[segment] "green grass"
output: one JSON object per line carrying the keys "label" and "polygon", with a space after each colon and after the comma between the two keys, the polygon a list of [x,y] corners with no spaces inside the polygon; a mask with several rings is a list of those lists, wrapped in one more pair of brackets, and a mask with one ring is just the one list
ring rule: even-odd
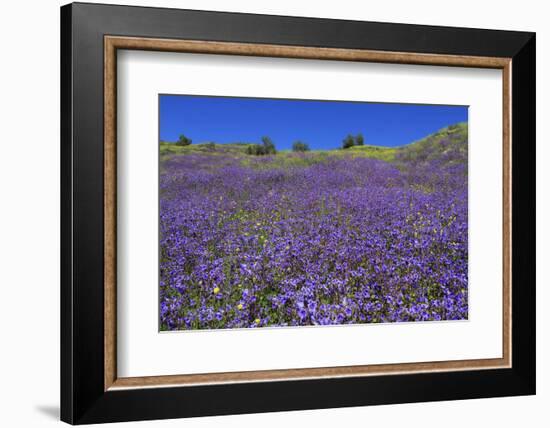
{"label": "green grass", "polygon": [[[402,146],[397,149],[401,159],[410,161],[421,160],[429,160],[438,158],[448,151],[454,151],[458,153],[467,160],[468,146],[468,126],[466,122],[453,125],[444,128],[422,139],[405,146]],[[445,140],[448,144],[442,144]]]}
{"label": "green grass", "polygon": [[257,162],[258,158],[254,156],[246,156],[242,161],[243,165],[263,169],[301,167],[305,167],[326,161],[327,159],[333,153],[330,151],[325,151],[320,150],[316,151],[310,151],[306,153],[294,153],[290,151],[282,151],[271,157],[271,162]]}
{"label": "green grass", "polygon": [[391,162],[395,159],[395,155],[397,152],[396,148],[378,146],[368,145],[362,146],[355,146],[341,151],[345,153],[347,152],[351,153],[353,157],[364,157],[382,160],[387,162]]}
{"label": "green grass", "polygon": [[244,156],[246,147],[250,144],[242,143],[215,144],[213,149],[211,144],[207,143],[192,144],[187,146],[179,146],[173,143],[165,142],[160,142],[160,153],[161,157],[165,157],[173,155],[192,154],[202,153],[209,154],[222,154],[226,155],[229,153],[237,155],[243,154]]}
{"label": "green grass", "polygon": [[[223,144],[204,143],[194,144],[187,146],[178,146],[174,143],[160,142],[160,149],[161,161],[176,155],[195,154],[203,153],[203,154],[241,157],[243,165],[259,168],[275,168],[302,167],[326,161],[330,157],[336,156],[341,157],[362,157],[376,159],[388,162],[408,160],[427,160],[435,158],[450,150],[457,151],[467,158],[467,151],[468,129],[467,123],[459,123],[442,129],[422,139],[407,145],[398,147],[387,147],[370,145],[356,146],[347,149],[323,150],[314,150],[303,153],[294,153],[289,150],[279,151],[269,163],[256,162],[258,157],[246,154],[246,149],[253,143],[243,143],[239,142]],[[441,143],[447,140],[447,144]]]}

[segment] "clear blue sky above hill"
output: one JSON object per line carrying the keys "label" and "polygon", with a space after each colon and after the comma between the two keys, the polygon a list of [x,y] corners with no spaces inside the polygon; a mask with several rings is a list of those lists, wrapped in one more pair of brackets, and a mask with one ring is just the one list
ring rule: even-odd
{"label": "clear blue sky above hill", "polygon": [[184,134],[195,143],[210,141],[218,143],[245,142],[260,142],[261,136],[269,136],[279,150],[289,149],[296,140],[307,142],[312,149],[332,149],[340,147],[342,139],[348,134],[364,134],[365,144],[393,147],[408,144],[449,125],[468,120],[468,109],[464,106],[446,106],[334,101],[320,101],[174,95],[161,95],[159,100],[160,112],[160,140],[165,141],[177,141],[179,134]]}

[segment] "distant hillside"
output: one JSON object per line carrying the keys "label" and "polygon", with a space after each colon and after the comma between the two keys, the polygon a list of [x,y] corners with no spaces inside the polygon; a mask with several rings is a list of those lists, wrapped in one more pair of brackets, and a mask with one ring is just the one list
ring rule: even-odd
{"label": "distant hillside", "polygon": [[[319,162],[328,156],[341,156],[364,157],[382,160],[387,162],[410,163],[424,163],[436,160],[449,164],[456,163],[464,163],[468,156],[468,126],[466,122],[448,126],[422,139],[401,147],[388,147],[368,145],[356,146],[343,150],[312,150],[307,157],[315,156]],[[160,141],[160,155],[166,157],[170,157],[170,155],[200,153],[218,155],[231,154],[237,156],[246,155],[246,148],[253,143],[240,142],[220,144],[212,142],[206,142],[179,147],[176,143]],[[277,156],[283,158],[295,157],[295,154],[288,150],[281,150]]]}
{"label": "distant hillside", "polygon": [[395,159],[399,161],[416,163],[435,160],[439,160],[450,163],[467,161],[468,153],[468,127],[467,123],[463,122],[446,127],[420,140],[405,146],[398,148],[395,155]]}
{"label": "distant hillside", "polygon": [[219,152],[226,153],[243,154],[250,143],[243,143],[239,142],[235,143],[217,144],[210,142],[205,142],[197,144],[192,144],[188,146],[179,146],[171,142],[160,141],[160,154],[164,155],[190,153],[214,153]]}

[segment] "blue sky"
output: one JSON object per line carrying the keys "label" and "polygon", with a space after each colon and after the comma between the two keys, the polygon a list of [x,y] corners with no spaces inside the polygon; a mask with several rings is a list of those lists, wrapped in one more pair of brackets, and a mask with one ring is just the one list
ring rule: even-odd
{"label": "blue sky", "polygon": [[363,134],[366,144],[392,147],[408,144],[451,124],[468,120],[468,109],[464,106],[445,106],[335,101],[320,101],[175,95],[160,95],[160,140],[165,141],[176,141],[180,134],[184,134],[195,143],[210,141],[218,143],[245,142],[259,142],[263,135],[269,136],[279,150],[289,149],[296,140],[307,142],[312,149],[331,149],[340,147],[342,139],[348,134]]}

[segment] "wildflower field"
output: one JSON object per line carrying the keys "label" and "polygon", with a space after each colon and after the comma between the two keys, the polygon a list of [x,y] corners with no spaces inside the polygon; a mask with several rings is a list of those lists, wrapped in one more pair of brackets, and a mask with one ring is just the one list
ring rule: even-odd
{"label": "wildflower field", "polygon": [[467,125],[463,123],[443,129],[421,141],[397,148],[364,146],[330,151],[286,152],[252,157],[244,144],[199,144],[180,147],[170,144],[160,144],[160,321],[162,330],[208,329],[400,322],[468,319],[468,224]]}

